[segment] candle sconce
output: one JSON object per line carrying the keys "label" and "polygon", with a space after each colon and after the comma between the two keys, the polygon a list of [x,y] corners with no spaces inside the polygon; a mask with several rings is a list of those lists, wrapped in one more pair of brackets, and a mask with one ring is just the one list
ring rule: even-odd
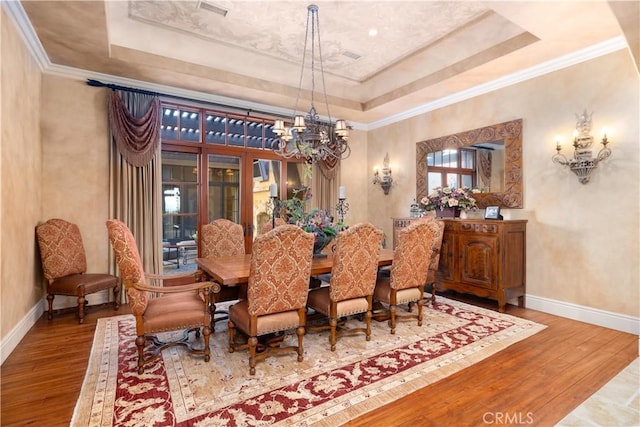
{"label": "candle sconce", "polygon": [[382,188],[385,195],[389,195],[388,194],[393,182],[393,179],[391,175],[391,170],[389,166],[389,157],[387,152],[383,162],[382,175],[381,177],[377,165],[374,169],[374,173],[373,184],[380,184],[381,188]]}
{"label": "candle sconce", "polygon": [[568,166],[572,172],[576,174],[580,183],[585,184],[589,182],[592,171],[596,168],[599,162],[607,158],[611,155],[611,151],[607,146],[608,142],[606,131],[603,131],[603,138],[601,142],[603,147],[598,153],[597,157],[592,157],[592,151],[590,148],[593,142],[593,138],[590,134],[593,112],[590,116],[585,108],[584,113],[580,115],[576,114],[577,121],[573,144],[574,150],[573,157],[569,159],[561,153],[561,146],[558,140],[556,140],[556,149],[557,153],[552,157],[552,161],[563,166]]}
{"label": "candle sconce", "polygon": [[279,218],[280,204],[278,196],[278,191],[277,184],[273,183],[269,185],[270,197],[270,203],[267,204],[267,209],[271,208],[272,212],[272,228],[275,228],[275,222],[277,215]]}
{"label": "candle sconce", "polygon": [[339,198],[335,208],[337,213],[339,217],[339,223],[342,228],[345,228],[344,223],[344,217],[349,209],[349,205],[346,199],[346,194],[345,187],[340,186],[339,189]]}

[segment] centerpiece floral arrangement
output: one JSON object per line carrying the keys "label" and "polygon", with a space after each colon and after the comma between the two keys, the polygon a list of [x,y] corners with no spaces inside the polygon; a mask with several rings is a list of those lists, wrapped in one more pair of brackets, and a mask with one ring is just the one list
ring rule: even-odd
{"label": "centerpiece floral arrangement", "polygon": [[[281,201],[282,209],[288,223],[296,225],[305,231],[314,234],[315,238],[314,245],[314,253],[320,253],[337,235],[337,234],[343,227],[341,223],[334,224],[332,216],[325,209],[313,209],[305,213],[305,200],[295,197]],[[309,200],[310,196],[305,199]]]}
{"label": "centerpiece floral arrangement", "polygon": [[443,210],[446,208],[453,208],[457,207],[465,211],[477,209],[476,199],[472,196],[475,194],[480,193],[480,190],[474,189],[473,190],[467,187],[456,188],[448,187],[435,187],[433,191],[427,197],[423,197],[420,202],[426,210],[433,210],[438,209]]}

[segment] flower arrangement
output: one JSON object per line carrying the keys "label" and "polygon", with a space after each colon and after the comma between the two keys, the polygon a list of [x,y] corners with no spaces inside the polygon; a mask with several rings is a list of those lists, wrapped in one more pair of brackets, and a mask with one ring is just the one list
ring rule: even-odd
{"label": "flower arrangement", "polygon": [[333,218],[325,209],[313,209],[309,212],[305,212],[304,207],[304,200],[294,197],[293,199],[282,200],[283,208],[288,219],[287,222],[298,226],[307,232],[313,233],[315,237],[314,252],[319,252],[333,240],[342,227],[342,224],[333,224]]}
{"label": "flower arrangement", "polygon": [[465,211],[472,210],[476,211],[477,207],[475,198],[473,198],[473,194],[480,193],[480,190],[474,189],[473,190],[466,187],[457,188],[445,187],[435,187],[432,193],[430,193],[427,197],[423,197],[420,202],[426,210],[433,210],[438,209],[443,210],[449,207],[457,207]]}

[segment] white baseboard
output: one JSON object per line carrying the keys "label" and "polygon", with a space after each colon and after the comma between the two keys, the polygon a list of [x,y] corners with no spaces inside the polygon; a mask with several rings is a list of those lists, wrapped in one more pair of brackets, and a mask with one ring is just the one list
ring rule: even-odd
{"label": "white baseboard", "polygon": [[636,335],[640,335],[640,318],[594,308],[536,296],[528,294],[526,296],[526,307],[532,309],[559,316],[629,333]]}
{"label": "white baseboard", "polygon": [[[0,354],[1,358],[0,363],[1,365],[11,353],[48,308],[48,303],[46,298],[42,298],[38,303],[34,305],[15,327],[0,342]],[[77,307],[77,297],[57,296],[54,300],[53,309],[56,310],[67,308],[73,308]],[[103,291],[86,296],[87,305],[96,305],[109,302],[109,291]]]}
{"label": "white baseboard", "polygon": [[0,364],[4,363],[6,359],[13,351],[46,310],[47,304],[46,299],[42,299],[36,304],[29,311],[21,320],[0,342],[0,355],[1,359]]}

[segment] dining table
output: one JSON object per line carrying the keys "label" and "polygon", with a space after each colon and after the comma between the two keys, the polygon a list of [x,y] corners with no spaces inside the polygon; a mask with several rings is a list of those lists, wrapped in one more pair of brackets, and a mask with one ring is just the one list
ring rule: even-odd
{"label": "dining table", "polygon": [[[218,283],[222,286],[240,286],[248,283],[250,272],[251,254],[245,254],[241,255],[201,258],[196,258],[196,263],[201,270],[212,280]],[[330,253],[323,257],[314,257],[312,263],[310,276],[315,276],[330,273],[333,265],[334,254]],[[381,267],[391,265],[393,260],[393,249],[384,248],[380,250],[378,258],[378,266]]]}

